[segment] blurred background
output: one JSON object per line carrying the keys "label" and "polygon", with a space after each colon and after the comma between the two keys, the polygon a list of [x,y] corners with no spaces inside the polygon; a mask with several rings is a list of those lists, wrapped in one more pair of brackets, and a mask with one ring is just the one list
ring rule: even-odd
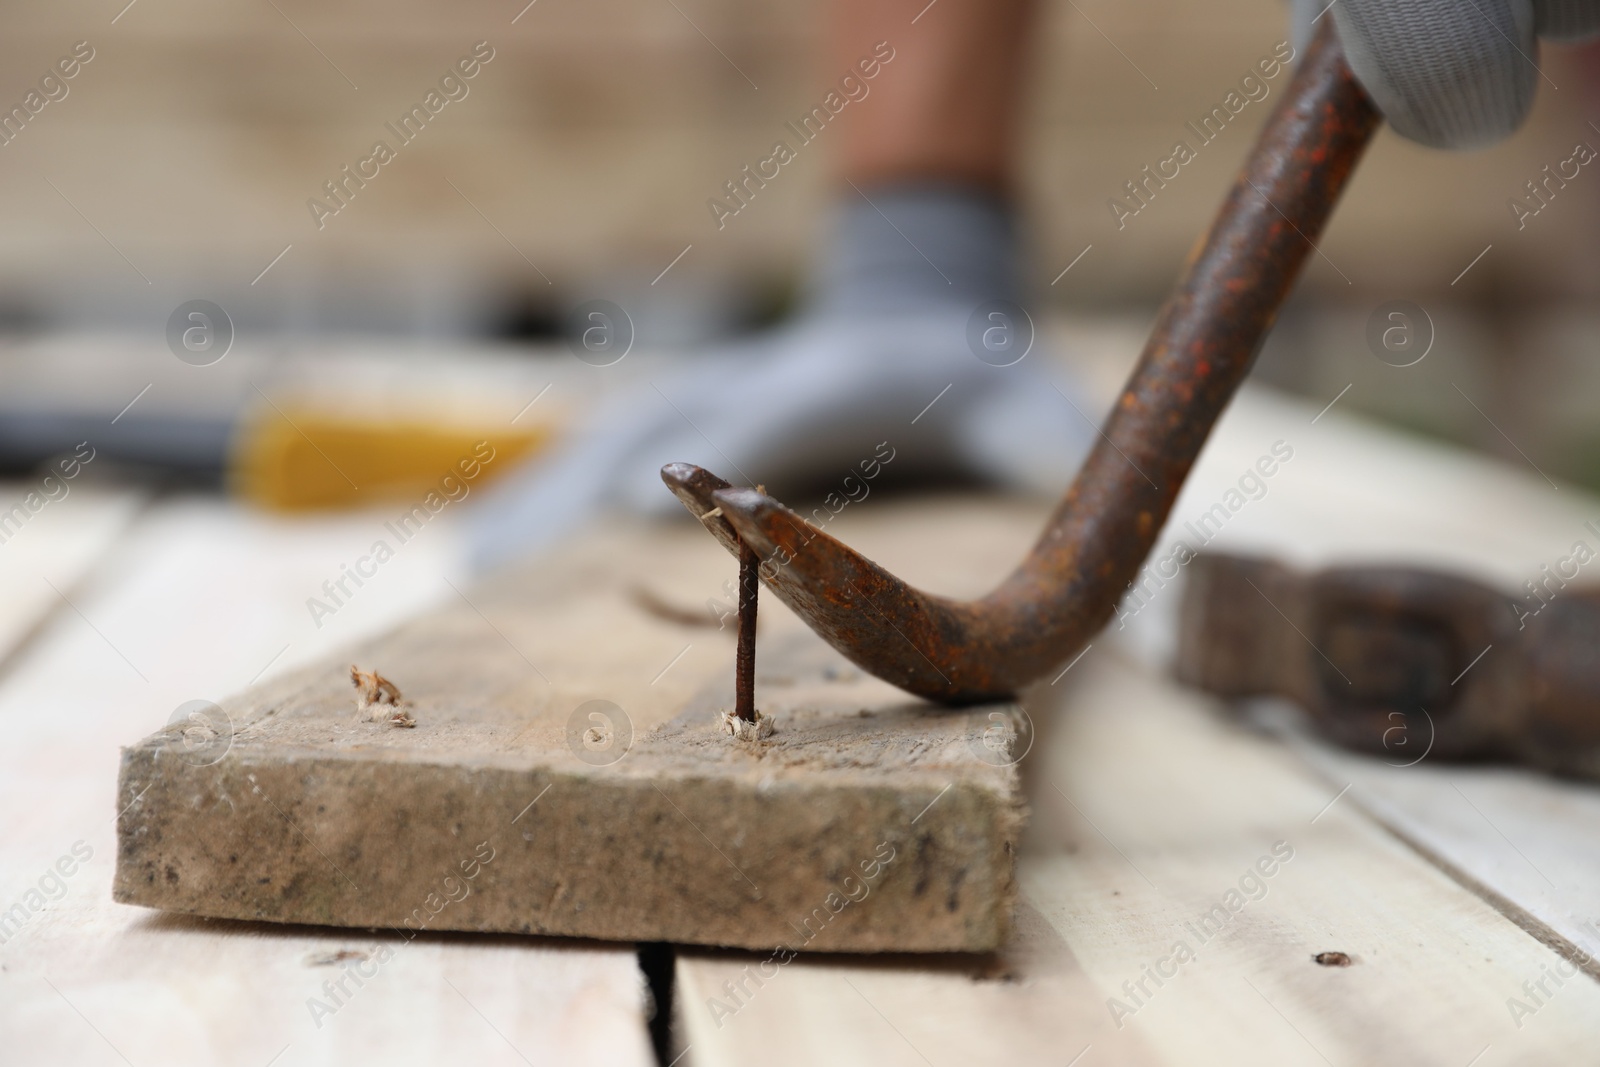
{"label": "blurred background", "polygon": [[[529,449],[608,382],[568,350],[573,308],[603,298],[627,309],[640,354],[686,352],[775,320],[787,308],[830,201],[825,134],[719,231],[706,202],[818,101],[837,74],[824,68],[817,5],[793,0],[744,5],[717,0],[480,0],[448,4],[252,0],[227,6],[186,0],[19,0],[6,9],[0,107],[21,106],[56,62],[85,40],[94,56],[0,151],[0,443],[15,470],[85,435],[25,415],[118,416],[118,428],[162,453],[162,426],[183,420],[187,456],[234,441],[243,413],[272,411],[301,429],[328,397],[384,418],[420,397],[461,424],[517,417],[514,448]],[[1507,202],[1582,143],[1600,144],[1600,52],[1547,48],[1533,120],[1500,147],[1470,154],[1434,153],[1380,134],[1263,356],[1257,379],[1516,460],[1519,449],[1552,476],[1600,486],[1600,341],[1593,298],[1600,285],[1600,174],[1587,165],[1521,226]],[[1107,204],[1289,34],[1278,0],[1046,0],[1032,76],[1024,187],[1036,307],[1058,322],[1065,353],[1112,350],[1125,365],[1277,94],[1248,109],[1121,229]],[[455,99],[320,226],[307,203],[363,156],[409,110],[482,40],[494,55]],[[233,325],[230,357],[200,373],[169,351],[168,319],[194,299],[219,305]],[[1434,357],[1403,369],[1373,357],[1366,334],[1376,308],[1401,299],[1425,311]],[[271,503],[275,474],[258,470],[244,481]],[[559,385],[528,416],[517,412],[546,385]]]}

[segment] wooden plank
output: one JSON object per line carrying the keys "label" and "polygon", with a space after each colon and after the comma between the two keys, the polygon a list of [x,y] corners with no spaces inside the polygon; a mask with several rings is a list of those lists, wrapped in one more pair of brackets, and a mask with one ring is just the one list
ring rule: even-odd
{"label": "wooden plank", "polygon": [[[25,945],[5,946],[6,968],[0,979],[10,1064],[240,1064],[338,1064],[373,1061],[421,1063],[461,1056],[496,1064],[531,1062],[653,1064],[644,1026],[645,996],[631,949],[619,946],[559,945],[519,938],[429,936],[410,942],[391,934],[362,934],[138,916],[100,894],[52,917],[49,930],[27,931]],[[96,859],[76,877],[104,878],[107,873],[96,848]]]}
{"label": "wooden plank", "polygon": [[1043,1064],[1153,1064],[1161,1060],[1137,1030],[1116,1031],[1103,1006],[1103,997],[1060,934],[1023,893],[1013,936],[1000,953],[980,956],[889,956],[872,960],[690,951],[677,956],[675,998],[677,1054],[698,1067],[746,1064],[938,1065],[976,1063]]}
{"label": "wooden plank", "polygon": [[[1042,911],[1086,935],[1081,940],[1063,931],[1104,987],[1138,1010],[1126,1025],[1146,1026],[1173,1059],[1186,1041],[1208,1044],[1216,1058],[1294,1061],[1464,1063],[1493,1045],[1481,1063],[1539,1061],[1574,1055],[1600,1032],[1600,988],[1572,982],[1533,1024],[1519,1027],[1507,1000],[1562,960],[1352,809],[1331,804],[1337,792],[1307,773],[1278,745],[1211,716],[1210,702],[1108,657],[1087,673],[1052,748],[1055,787],[1075,801],[1041,808],[1039,831],[1100,850],[1110,867],[1055,855],[1047,877],[1024,880],[1029,892],[1055,894],[1056,910],[1036,896]],[[1184,977],[1136,1005],[1120,987],[1179,940],[1189,941],[1199,956],[1180,970]],[[1121,888],[1113,923],[1079,922],[1066,908],[1088,891]],[[1273,876],[1244,879],[1279,840],[1295,851]],[[1350,968],[1317,966],[1311,956],[1324,951],[1344,951],[1356,960]],[[1232,912],[1217,935],[1203,919],[1221,902]],[[1226,894],[1237,887],[1248,895],[1237,911]],[[1114,745],[1126,763],[1106,758]]]}
{"label": "wooden plank", "polygon": [[[72,611],[70,600],[81,581],[121,535],[148,498],[140,491],[98,489],[57,478],[51,487],[41,481],[21,481],[0,486],[0,516],[6,516],[0,548],[0,663],[13,654],[55,613]],[[37,511],[27,510],[28,494],[43,502]],[[13,508],[20,505],[26,513],[21,519],[11,517]],[[47,496],[66,493],[54,501]]]}
{"label": "wooden plank", "polygon": [[[769,1063],[868,1062],[854,1050],[868,1046],[890,1063],[957,1063],[1015,1052],[1023,1062],[1065,1062],[1089,1045],[1084,1062],[1240,1063],[1463,1063],[1550,1062],[1580,1057],[1600,1035],[1600,990],[1587,980],[1568,981],[1531,1017],[1513,1017],[1507,1002],[1565,962],[1354,809],[1331,801],[1335,794],[1280,746],[1215,718],[1205,701],[1168,684],[1118,653],[1113,643],[1095,648],[1068,677],[1076,686],[1057,711],[1041,695],[1027,702],[1041,728],[1035,755],[1023,763],[1035,814],[1019,875],[1024,898],[1060,939],[1055,963],[1075,972],[1068,987],[1041,985],[1025,965],[1015,982],[975,979],[944,983],[926,972],[796,959],[730,1019],[710,1002],[759,957],[684,956],[679,963],[685,1036],[698,1064],[747,1063],[759,1048]],[[1355,961],[1348,967],[1319,966],[1312,956],[1343,951]]]}
{"label": "wooden plank", "polygon": [[[225,704],[234,732],[226,753],[187,759],[180,730],[168,729],[125,751],[120,786],[118,901],[217,917],[359,926],[551,933],[614,939],[858,951],[989,950],[1004,941],[1013,903],[1013,857],[1021,823],[1020,784],[1003,751],[985,747],[986,734],[1016,708],[933,709],[854,669],[784,612],[774,612],[762,646],[759,706],[778,726],[771,738],[752,744],[729,739],[717,715],[732,704],[728,638],[710,638],[641,608],[634,589],[643,577],[666,572],[718,593],[733,563],[702,531],[685,522],[668,528],[593,533],[563,554],[482,584],[384,638]],[[404,690],[414,728],[358,719],[350,662],[381,672]],[[483,839],[497,855],[462,901],[445,906],[436,883]],[[953,514],[918,550],[937,557],[974,525]],[[873,883],[891,857],[909,875]],[[832,922],[850,896],[859,921]],[[891,516],[894,531],[917,527]],[[917,819],[936,804],[941,818]]]}
{"label": "wooden plank", "polygon": [[1594,905],[1595,887],[1600,884],[1600,852],[1589,844],[1600,839],[1600,793],[1593,783],[1562,780],[1517,767],[1453,766],[1423,761],[1423,737],[1385,759],[1357,756],[1305,735],[1292,721],[1274,716],[1272,722],[1334,789],[1348,789],[1346,797],[1530,933],[1600,980],[1600,913]]}
{"label": "wooden plank", "polygon": [[180,499],[149,511],[121,540],[114,563],[73,597],[81,613],[58,613],[0,683],[0,716],[7,725],[7,744],[0,748],[0,807],[7,819],[0,852],[0,1024],[9,1063],[303,1064],[469,1060],[511,1064],[547,1054],[557,1062],[653,1063],[645,1030],[646,998],[631,947],[490,937],[421,937],[214,922],[164,916],[111,902],[117,748],[163,722],[180,702],[233,689],[296,660],[324,655],[337,642],[387,626],[450,588],[449,515],[441,516],[319,631],[307,615],[304,599],[368,545],[382,517],[369,512],[287,524],[210,501]]}

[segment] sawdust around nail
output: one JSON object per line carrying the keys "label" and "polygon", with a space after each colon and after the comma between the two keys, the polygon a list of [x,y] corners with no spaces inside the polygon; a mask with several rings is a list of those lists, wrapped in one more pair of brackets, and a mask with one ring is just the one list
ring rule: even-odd
{"label": "sawdust around nail", "polygon": [[756,718],[753,722],[741,719],[732,710],[724,710],[720,717],[720,723],[727,733],[738,740],[753,742],[764,740],[772,735],[775,729],[773,719],[763,715],[758,709],[755,713]]}

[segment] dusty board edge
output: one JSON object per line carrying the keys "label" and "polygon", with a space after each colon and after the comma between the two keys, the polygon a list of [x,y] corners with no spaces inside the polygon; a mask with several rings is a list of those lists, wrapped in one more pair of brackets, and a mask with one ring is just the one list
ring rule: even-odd
{"label": "dusty board edge", "polygon": [[[120,807],[114,897],[118,902],[217,918],[367,928],[398,928],[406,914],[335,902],[343,887],[322,885],[323,909],[242,893],[226,869],[205,871],[205,848],[177,840],[158,847],[138,839],[152,825],[160,835],[162,807],[171,826],[197,837],[236,835],[231,852],[250,861],[272,851],[261,843],[289,827],[322,856],[281,848],[283,869],[265,867],[256,873],[328,882],[338,867],[308,834],[325,837],[305,803],[348,810],[352,782],[367,786],[399,771],[431,784],[432,797],[394,781],[382,786],[383,796],[415,797],[419,812],[474,794],[477,815],[509,817],[544,789],[561,782],[596,795],[574,801],[575,817],[629,823],[628,813],[667,801],[719,853],[723,852],[700,827],[721,813],[703,799],[717,796],[759,809],[768,797],[803,789],[811,793],[793,808],[809,835],[800,838],[788,827],[789,854],[835,860],[839,849],[825,837],[854,841],[866,828],[822,820],[805,810],[830,793],[838,810],[869,813],[884,825],[902,824],[888,839],[913,848],[919,861],[943,851],[941,873],[957,881],[974,871],[969,890],[950,889],[949,920],[929,914],[925,902],[907,901],[902,911],[928,921],[926,937],[907,932],[907,921],[882,920],[889,932],[821,937],[806,952],[987,952],[1006,942],[1018,898],[1016,857],[1027,810],[1015,766],[987,764],[963,780],[961,765],[933,762],[885,767],[861,763],[813,769],[807,781],[780,778],[775,787],[756,775],[760,766],[700,765],[661,740],[702,726],[728,678],[711,679],[670,718],[641,736],[636,760],[620,772],[568,764],[568,752],[548,749],[427,752],[405,745],[327,747],[258,742],[258,726],[301,701],[325,702],[347,664],[429,624],[426,614],[224,700],[232,729],[230,744],[213,764],[195,766],[175,750],[175,726],[169,725],[122,749],[116,803]],[[728,922],[712,937],[704,922],[613,924],[604,929],[549,914],[553,894],[542,913],[501,914],[492,922],[470,921],[470,909],[448,909],[426,928],[551,935],[621,941],[660,940],[749,950],[788,947],[774,930],[773,909],[755,917],[756,939],[727,937]],[[382,848],[381,837],[346,812],[347,825],[328,830],[355,856]],[[238,798],[261,818],[248,839],[238,839],[238,826],[206,834],[206,819],[231,819]],[[532,875],[592,869],[557,848]],[[272,776],[273,805],[249,804],[254,769]],[[779,659],[804,650],[802,645],[822,644],[808,633],[779,638]],[[755,837],[755,865],[770,864],[774,851],[761,846],[785,841],[783,826],[771,838]],[[649,842],[649,826],[620,835],[622,849],[643,849]],[[183,892],[167,892],[152,882],[151,857],[166,866],[166,876]],[[691,793],[692,820],[660,788]],[[673,900],[669,892],[657,902],[691,913],[696,902]],[[389,888],[406,900],[414,887],[390,879]],[[220,907],[194,898],[208,890],[221,900]],[[966,813],[943,827],[937,826],[952,809]],[[659,894],[674,882],[662,877],[652,889]],[[918,825],[943,796],[942,808]],[[722,840],[741,859],[749,853]],[[368,872],[382,882],[382,865]],[[1018,709],[1013,701],[994,707]]]}
{"label": "dusty board edge", "polygon": [[[349,760],[325,758],[289,766],[238,759],[194,769],[156,748],[124,749],[118,794],[135,796],[118,817],[114,901],[204,917],[321,926],[400,929],[416,909],[369,907],[333,921],[328,911],[350,911],[343,880],[361,896],[352,874],[366,881],[373,871],[353,860],[302,809],[350,801],[352,792],[343,774],[353,766]],[[767,879],[762,867],[818,838],[830,837],[831,861],[841,854],[872,856],[871,839],[888,841],[902,859],[894,875],[942,851],[971,859],[952,865],[959,877],[948,891],[947,922],[923,924],[924,934],[878,934],[869,922],[844,928],[848,936],[822,936],[804,952],[990,952],[1009,937],[1019,893],[1015,862],[1027,808],[1022,798],[979,783],[959,783],[945,791],[931,782],[917,790],[882,784],[779,787],[774,791],[843,794],[837,806],[879,815],[874,824],[904,826],[904,830],[855,825],[855,839],[810,827],[806,840],[794,841],[794,831],[717,846],[701,828],[737,792],[759,792],[747,784],[703,775],[673,780],[674,801],[648,776],[602,778],[558,772],[477,767],[467,776],[451,765],[421,766],[443,785],[409,783],[420,802],[452,808],[450,825],[477,816],[477,824],[511,825],[527,801],[564,782],[571,785],[579,823],[617,821],[616,812],[672,811],[690,823],[733,870]],[[751,939],[726,936],[736,925],[695,918],[702,901],[671,895],[671,877],[656,880],[665,914],[630,923],[611,918],[603,929],[574,912],[545,910],[528,921],[475,921],[468,910],[448,908],[418,929],[547,935],[627,942],[652,940],[754,950],[793,948],[794,920],[824,906],[823,897],[793,910],[782,934],[771,908],[763,908],[752,920],[761,933]],[[276,780],[232,831],[254,844],[271,836],[298,837],[311,847],[284,868],[269,871],[281,885],[307,881],[307,896],[284,902],[278,889],[240,890],[249,862],[230,873],[221,856],[165,844],[162,833],[145,842],[149,827],[168,816],[189,830],[217,817],[217,797],[247,797],[252,766],[288,779],[331,779],[327,792],[303,791],[293,796]],[[875,904],[931,920],[942,882],[925,891],[920,882],[910,894],[902,884]],[[551,870],[563,885],[573,843],[557,836],[554,856],[525,855],[520,864],[535,876]],[[623,857],[646,855],[655,839],[652,826],[641,821],[605,846]],[[411,873],[402,887],[392,886],[397,900],[423,903],[439,872]],[[968,813],[948,830],[916,819],[934,804]],[[402,769],[411,777],[420,765],[368,762],[357,767],[377,781]],[[167,881],[201,883],[209,901],[167,890],[157,882],[163,875]],[[591,874],[589,890],[625,880],[636,866]],[[953,903],[963,881],[973,871],[972,883],[995,891]],[[167,767],[192,777],[158,790]],[[362,848],[389,840],[387,827],[360,838]],[[823,876],[837,881],[852,868],[834,862]],[[443,820],[429,831],[442,851],[447,834]],[[347,875],[328,853],[345,860]],[[715,866],[717,858],[709,853],[699,858]],[[533,885],[534,876],[511,886]],[[229,818],[239,811],[229,799]],[[466,809],[453,808],[464,796]]]}

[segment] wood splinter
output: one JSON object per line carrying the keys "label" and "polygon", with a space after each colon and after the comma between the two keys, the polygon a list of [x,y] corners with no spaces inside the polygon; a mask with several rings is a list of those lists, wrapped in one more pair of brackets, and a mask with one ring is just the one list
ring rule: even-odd
{"label": "wood splinter", "polygon": [[722,722],[732,736],[747,741],[760,740],[770,735],[773,729],[772,722],[756,709],[754,700],[756,627],[759,589],[759,556],[748,545],[741,545],[739,559],[738,618],[735,682],[735,706],[732,712],[723,712]]}
{"label": "wood splinter", "polygon": [[364,672],[352,664],[349,671],[352,683],[358,692],[358,713],[367,722],[387,722],[395,727],[415,728],[416,719],[411,715],[398,687],[376,671]]}

